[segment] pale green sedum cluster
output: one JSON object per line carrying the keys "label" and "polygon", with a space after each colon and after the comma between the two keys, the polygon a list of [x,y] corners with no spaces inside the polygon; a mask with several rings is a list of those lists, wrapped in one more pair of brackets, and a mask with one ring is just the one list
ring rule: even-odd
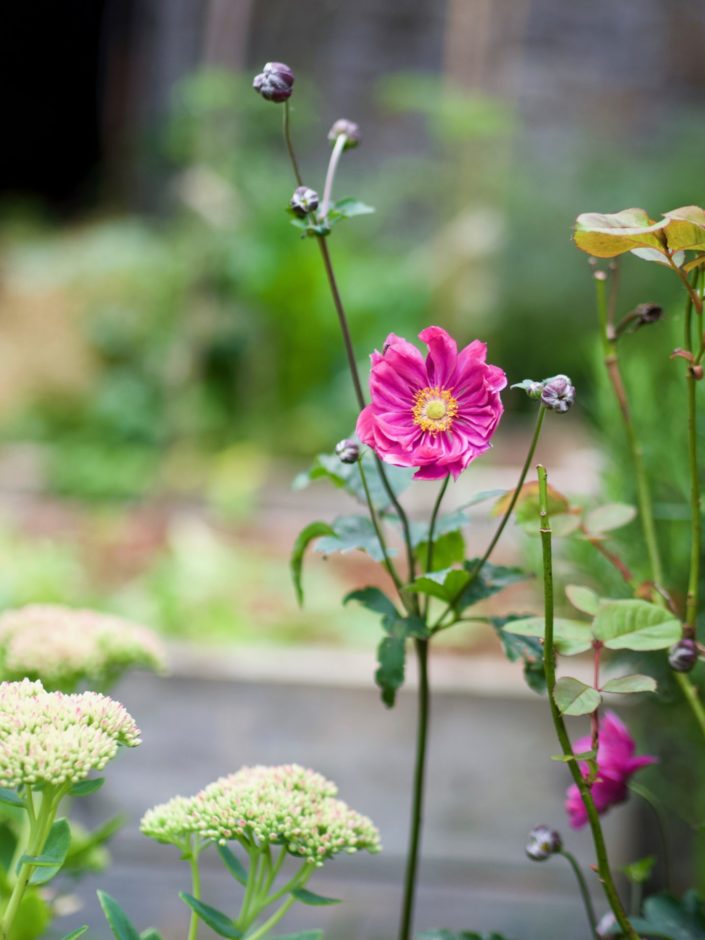
{"label": "pale green sedum cluster", "polygon": [[71,692],[83,684],[103,688],[107,687],[129,668],[144,668],[162,672],[165,662],[164,648],[154,632],[143,626],[129,622],[115,616],[85,609],[76,609],[59,605],[30,605],[7,611],[0,616],[0,676],[9,681],[27,677],[41,680],[47,688]]}
{"label": "pale green sedum cluster", "polygon": [[191,798],[177,797],[148,811],[141,822],[142,833],[156,840],[181,846],[192,835],[223,844],[229,840],[237,840],[247,847],[283,846],[288,853],[318,867],[336,854],[363,851],[375,853],[380,850],[379,832],[372,822],[336,798],[337,787],[318,773],[293,764],[272,767],[258,766],[241,768],[237,773],[219,779]]}
{"label": "pale green sedum cluster", "polygon": [[120,746],[133,747],[140,743],[139,731],[133,719],[122,705],[98,693],[65,694],[45,691],[41,682],[27,679],[20,682],[0,682],[0,786],[15,789],[22,786],[32,789],[69,786],[86,778],[92,770],[102,770],[116,754]]}

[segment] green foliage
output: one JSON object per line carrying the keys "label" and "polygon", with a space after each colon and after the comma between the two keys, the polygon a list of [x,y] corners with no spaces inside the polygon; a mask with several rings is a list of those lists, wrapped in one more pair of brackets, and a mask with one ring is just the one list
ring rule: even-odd
{"label": "green foliage", "polygon": [[[336,517],[331,526],[332,534],[320,536],[315,546],[315,550],[325,555],[340,552],[347,552],[353,550],[363,550],[375,561],[383,561],[384,553],[372,522],[368,516],[357,515]],[[388,553],[391,557],[397,552],[393,549],[388,549]]]}
{"label": "green foliage", "polygon": [[196,914],[200,919],[216,933],[228,940],[239,940],[243,933],[235,927],[233,920],[225,914],[185,892],[180,892],[179,896]]}
{"label": "green foliage", "polygon": [[[344,490],[360,504],[366,506],[367,501],[358,464],[344,464],[336,454],[319,454],[309,469],[299,474],[293,482],[293,488],[297,490],[306,487],[314,480],[325,479],[336,487]],[[371,451],[365,450],[361,458],[367,484],[373,504],[378,512],[383,512],[389,508],[390,500],[382,481],[377,461]],[[400,496],[410,485],[413,474],[413,469],[384,466],[385,475],[395,495]],[[418,541],[423,541],[423,537],[417,529]],[[439,530],[444,532],[447,528]]]}
{"label": "green foliage", "polygon": [[304,904],[312,906],[328,906],[341,903],[340,899],[331,898],[320,895],[304,888],[295,888],[291,893],[298,901]]}
{"label": "green foliage", "polygon": [[39,856],[31,856],[23,855],[18,862],[18,869],[23,864],[30,864],[35,867],[30,876],[29,885],[41,885],[46,883],[56,876],[63,866],[69,850],[71,838],[70,826],[65,818],[55,820],[50,830],[42,852]]}
{"label": "green foliage", "polygon": [[601,704],[601,697],[598,691],[573,677],[562,677],[556,682],[553,698],[562,714],[576,716],[591,714]]}
{"label": "green foliage", "polygon": [[[652,896],[646,899],[642,917],[631,917],[630,921],[635,930],[645,938],[656,940],[700,940],[705,934],[705,902],[696,890],[687,891],[680,901],[674,897],[665,893]],[[609,932],[609,936],[620,936],[620,930],[612,928]]]}
{"label": "green foliage", "polygon": [[248,872],[244,866],[227,845],[217,844],[217,850],[219,855],[225,866],[230,873],[242,886],[246,886],[248,881]]}
{"label": "green foliage", "polygon": [[97,894],[102,909],[107,921],[116,940],[140,940],[140,935],[125,912],[117,901],[104,891],[98,889]]}
{"label": "green foliage", "polygon": [[312,541],[324,535],[335,536],[335,530],[326,522],[314,522],[307,525],[299,534],[295,540],[290,561],[292,576],[298,604],[303,605],[304,597],[302,583],[302,576],[304,556],[307,548]]}
{"label": "green foliage", "polygon": [[419,936],[419,940],[510,940],[506,936],[493,932],[490,934],[480,934],[476,932],[461,931],[457,931],[442,929],[422,932]]}
{"label": "green foliage", "polygon": [[644,601],[627,599],[627,600],[601,601],[592,627],[593,635],[609,649],[627,649],[637,651],[664,649],[681,639],[682,625],[673,615],[659,606]]}
{"label": "green foliage", "polygon": [[546,682],[543,658],[543,648],[541,642],[536,637],[514,634],[505,630],[505,625],[521,618],[514,615],[502,618],[491,618],[490,622],[496,631],[507,659],[512,662],[517,661],[523,661],[524,667],[524,678],[530,689],[542,695],[546,689]]}

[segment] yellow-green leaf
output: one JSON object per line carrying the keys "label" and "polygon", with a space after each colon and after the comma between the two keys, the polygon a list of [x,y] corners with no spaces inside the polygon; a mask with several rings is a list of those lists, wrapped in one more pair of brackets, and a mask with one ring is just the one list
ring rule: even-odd
{"label": "yellow-green leaf", "polygon": [[586,213],[579,215],[576,221],[574,237],[577,246],[590,255],[607,258],[612,257],[640,248],[652,248],[665,253],[667,248],[664,230],[670,220],[664,219],[659,222],[653,222],[644,210],[633,207],[614,214]]}

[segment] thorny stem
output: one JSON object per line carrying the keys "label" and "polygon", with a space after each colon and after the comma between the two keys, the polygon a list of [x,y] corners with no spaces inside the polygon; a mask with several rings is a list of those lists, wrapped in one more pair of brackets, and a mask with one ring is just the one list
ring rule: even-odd
{"label": "thorny stem", "polygon": [[[685,635],[691,637],[695,636],[698,605],[699,570],[701,548],[700,489],[698,469],[697,414],[696,378],[693,368],[689,364],[686,377],[687,387],[687,423],[690,482],[691,548],[689,579],[686,602]],[[688,352],[693,353],[691,321],[694,296],[700,301],[696,308],[700,327],[698,333],[702,335],[702,300],[700,299],[699,274],[695,273],[694,294],[689,293],[685,319],[685,339]]]}
{"label": "thorny stem", "polygon": [[[470,579],[449,603],[431,628],[433,632],[441,628],[442,622],[448,614],[452,612],[457,601],[466,587],[477,578],[485,564],[489,559],[503,532],[516,504],[533,459],[540,435],[546,411],[544,407],[540,404],[532,439],[514,491],[507,507],[485,552],[475,565],[470,574]],[[450,623],[442,627],[452,625]]]}
{"label": "thorny stem", "polygon": [[[595,690],[599,692],[600,686],[600,665],[602,646],[601,641],[595,640],[593,643],[593,686]],[[599,706],[591,713],[591,749],[597,754],[599,743]]]}
{"label": "thorny stem", "polygon": [[584,876],[573,854],[563,848],[558,854],[562,855],[569,863],[577,880],[583,903],[592,932],[595,937],[599,938],[597,931],[597,920],[592,902]]}
{"label": "thorny stem", "polygon": [[430,690],[428,670],[429,639],[415,639],[415,645],[418,668],[418,678],[419,686],[416,754],[414,774],[409,848],[407,854],[401,917],[399,935],[399,940],[411,940],[413,916],[423,811],[427,740],[430,715]]}
{"label": "thorny stem", "polygon": [[571,774],[581,796],[589,821],[596,853],[598,874],[610,906],[622,931],[629,940],[640,940],[629,921],[616,889],[609,865],[606,847],[598,813],[594,803],[589,785],[582,773],[561,714],[555,701],[556,669],[553,629],[554,605],[551,530],[548,512],[548,493],[546,469],[540,464],[537,469],[539,480],[540,529],[543,559],[544,598],[545,616],[544,657],[547,691],[554,728]]}

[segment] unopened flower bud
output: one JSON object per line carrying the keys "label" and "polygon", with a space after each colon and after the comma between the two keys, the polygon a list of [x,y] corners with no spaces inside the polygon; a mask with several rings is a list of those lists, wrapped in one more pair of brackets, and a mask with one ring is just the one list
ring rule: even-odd
{"label": "unopened flower bud", "polygon": [[351,439],[343,439],[336,445],[335,452],[341,462],[348,464],[354,464],[359,460],[360,454],[360,449],[358,443]]}
{"label": "unopened flower bud", "polygon": [[298,186],[294,192],[290,200],[290,206],[293,212],[298,216],[302,218],[316,210],[319,204],[319,196],[317,192],[310,188],[305,186]]}
{"label": "unopened flower bud", "polygon": [[634,313],[638,321],[639,325],[646,325],[654,323],[661,319],[664,312],[662,307],[654,303],[642,303],[635,308]]}
{"label": "unopened flower bud", "polygon": [[536,400],[540,399],[543,391],[543,383],[527,379],[526,379],[521,382],[513,384],[510,388],[519,388],[524,390],[529,398]]}
{"label": "unopened flower bud", "polygon": [[351,149],[359,145],[361,139],[361,135],[359,127],[357,123],[344,119],[338,119],[332,126],[328,134],[328,139],[334,143],[343,134],[346,139],[344,149]]}
{"label": "unopened flower bud", "polygon": [[526,853],[529,858],[535,861],[545,861],[553,854],[560,852],[562,848],[562,840],[560,834],[555,830],[546,825],[540,825],[532,829],[529,835],[526,847]]}
{"label": "unopened flower bud", "polygon": [[687,637],[682,639],[669,649],[669,664],[672,669],[677,672],[688,672],[692,670],[698,661],[699,655],[699,651],[696,642],[692,639]]}
{"label": "unopened flower bud", "polygon": [[703,367],[698,364],[690,367],[691,373],[696,381],[702,380],[704,373]]}
{"label": "unopened flower bud", "polygon": [[571,408],[575,400],[575,389],[569,377],[563,374],[559,374],[544,381],[541,396],[541,401],[545,407],[558,413],[565,413]]}
{"label": "unopened flower bud", "polygon": [[261,73],[255,76],[253,83],[253,87],[261,96],[267,100],[280,103],[286,101],[291,95],[295,78],[293,72],[286,64],[278,62],[267,62]]}

